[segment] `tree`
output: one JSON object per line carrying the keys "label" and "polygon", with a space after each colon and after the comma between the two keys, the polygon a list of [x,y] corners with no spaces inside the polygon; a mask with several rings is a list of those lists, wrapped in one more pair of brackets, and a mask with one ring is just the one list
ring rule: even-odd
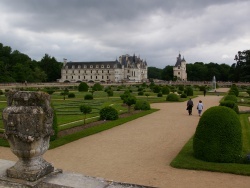
{"label": "tree", "polygon": [[92,88],[92,90],[97,91],[102,91],[103,90],[103,86],[99,83],[95,83]]}
{"label": "tree", "polygon": [[90,106],[85,105],[81,105],[80,107],[80,111],[84,114],[84,123],[85,125],[86,114],[91,113],[92,109]]}
{"label": "tree", "polygon": [[162,70],[158,68],[154,67],[148,67],[148,78],[151,79],[162,79]]}
{"label": "tree", "polygon": [[88,83],[82,82],[81,82],[78,87],[78,91],[81,92],[87,92],[89,87],[87,84]]}
{"label": "tree", "polygon": [[250,81],[250,74],[249,76],[250,68],[250,50],[246,50],[242,51],[238,51],[238,55],[235,56],[236,63],[235,70],[235,76],[236,80],[234,81]]}
{"label": "tree", "polygon": [[173,73],[173,66],[167,65],[169,66],[167,66],[162,70],[161,77],[162,80],[167,80],[168,81],[173,80],[173,76],[174,78]]}
{"label": "tree", "polygon": [[131,106],[136,103],[136,97],[130,95],[124,99],[124,103],[127,104],[128,108],[128,112],[130,113]]}
{"label": "tree", "polygon": [[47,81],[50,82],[56,81],[57,79],[61,78],[61,73],[62,63],[57,62],[55,58],[53,57],[51,57],[47,54],[46,53],[44,57],[43,57],[39,63],[39,64],[41,68],[47,75]]}

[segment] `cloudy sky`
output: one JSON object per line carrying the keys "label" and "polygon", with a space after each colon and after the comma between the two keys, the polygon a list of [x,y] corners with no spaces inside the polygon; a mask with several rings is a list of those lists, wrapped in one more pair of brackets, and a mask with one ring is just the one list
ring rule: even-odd
{"label": "cloudy sky", "polygon": [[202,62],[207,63],[212,62],[221,64],[224,63],[231,65],[234,61],[234,55],[240,50],[245,50],[250,49],[250,13],[249,9],[250,5],[250,0],[0,0],[0,43],[6,46],[11,46],[13,50],[17,50],[28,55],[33,59],[40,60],[46,53],[60,61],[66,58],[70,61],[105,61],[114,60],[124,54],[136,55],[147,61],[149,66],[163,68],[168,65],[174,65],[179,52],[184,56],[187,63]]}

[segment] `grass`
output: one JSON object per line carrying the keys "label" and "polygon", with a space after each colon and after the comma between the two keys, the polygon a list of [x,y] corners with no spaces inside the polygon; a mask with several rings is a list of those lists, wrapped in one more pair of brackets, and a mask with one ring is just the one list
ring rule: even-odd
{"label": "grass", "polygon": [[[170,165],[173,167],[183,169],[201,170],[208,171],[216,172],[229,173],[241,175],[245,175],[250,176],[250,164],[227,163],[216,163],[203,161],[195,158],[193,154],[193,136],[184,146],[177,156],[175,158],[171,163]],[[239,115],[242,126],[243,140],[243,150],[242,155],[245,156],[250,152],[250,128],[248,119],[249,115],[250,114],[241,114]]]}

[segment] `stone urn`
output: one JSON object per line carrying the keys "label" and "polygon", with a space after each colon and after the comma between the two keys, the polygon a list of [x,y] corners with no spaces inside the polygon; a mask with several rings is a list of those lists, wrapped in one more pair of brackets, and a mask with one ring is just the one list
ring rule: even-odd
{"label": "stone urn", "polygon": [[53,135],[52,123],[53,121],[53,111],[50,105],[50,98],[49,94],[42,92],[11,91],[9,91],[7,95],[7,104],[8,106],[4,109],[2,114],[5,131],[5,135],[10,145],[11,150],[19,159],[14,166],[8,169],[6,173],[8,178],[15,178],[30,181],[35,181],[48,174],[54,171],[54,167],[49,163],[42,158],[42,155],[48,150],[49,146],[50,136]]}

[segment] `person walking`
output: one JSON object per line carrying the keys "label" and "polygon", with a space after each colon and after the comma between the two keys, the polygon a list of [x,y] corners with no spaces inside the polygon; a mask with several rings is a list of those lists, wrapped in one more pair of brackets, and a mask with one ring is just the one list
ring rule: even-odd
{"label": "person walking", "polygon": [[206,88],[205,87],[203,92],[204,94],[204,98],[206,94]]}
{"label": "person walking", "polygon": [[201,100],[199,100],[199,102],[197,106],[197,108],[199,116],[201,115],[203,108],[204,107],[203,104]]}
{"label": "person walking", "polygon": [[187,108],[189,115],[192,115],[193,102],[191,98],[190,98],[187,103]]}

